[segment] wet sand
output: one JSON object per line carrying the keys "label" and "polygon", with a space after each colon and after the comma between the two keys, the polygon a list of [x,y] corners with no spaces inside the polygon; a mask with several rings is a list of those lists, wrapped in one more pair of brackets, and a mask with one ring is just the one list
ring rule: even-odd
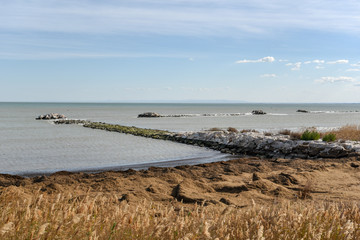
{"label": "wet sand", "polygon": [[305,159],[269,159],[253,157],[246,157],[233,160],[202,164],[190,166],[186,165],[174,167],[151,167],[146,170],[108,171],[97,173],[77,172],[79,173],[61,172],[46,176],[24,177],[4,174],[0,175],[0,193],[9,188],[15,188],[22,192],[29,197],[34,193],[39,191],[43,193],[45,197],[54,197],[60,193],[70,193],[74,196],[79,197],[87,195],[95,196],[101,194],[117,196],[119,202],[125,201],[131,204],[137,204],[145,199],[162,204],[170,204],[178,206],[190,206],[195,203],[207,206],[224,206],[229,205],[240,208],[248,207],[254,202],[261,204],[271,204],[282,199],[297,201],[301,200],[348,201],[357,201],[360,197],[360,158],[324,159],[313,160]]}

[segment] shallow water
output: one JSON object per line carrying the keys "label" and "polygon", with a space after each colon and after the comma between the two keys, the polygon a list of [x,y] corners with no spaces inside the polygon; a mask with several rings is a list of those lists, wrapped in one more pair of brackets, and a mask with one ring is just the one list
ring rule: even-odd
{"label": "shallow water", "polygon": [[[53,112],[64,114],[69,118],[84,119],[142,127],[178,131],[201,130],[213,127],[226,128],[230,126],[240,129],[255,129],[265,131],[274,131],[285,128],[294,130],[307,127],[319,127],[324,129],[342,126],[348,124],[360,124],[360,104],[124,104],[60,103],[0,103],[0,173],[29,174],[43,172],[49,173],[61,170],[76,170],[114,169],[122,166],[161,163],[174,165],[174,160],[187,164],[192,163],[216,161],[228,156],[211,150],[159,140],[148,139],[122,134],[84,128],[80,126],[68,125],[55,125],[47,121],[39,121],[33,120],[39,115]],[[195,114],[188,117],[150,118],[137,118],[137,114],[150,111],[157,112],[163,115],[180,114]],[[248,113],[255,109],[261,109],[269,114],[255,116]],[[297,113],[296,109],[307,109],[312,113]],[[239,116],[228,116],[230,113],[239,113]],[[196,114],[207,114],[211,116],[196,116]]]}

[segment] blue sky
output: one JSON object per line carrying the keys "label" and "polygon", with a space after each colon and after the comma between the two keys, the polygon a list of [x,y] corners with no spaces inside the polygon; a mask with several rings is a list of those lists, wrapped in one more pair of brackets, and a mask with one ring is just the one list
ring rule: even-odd
{"label": "blue sky", "polygon": [[124,0],[120,1],[110,0],[0,0],[0,101],[76,101],[81,102],[128,101],[237,101],[260,102],[360,102],[360,2],[353,0],[335,1],[315,0],[291,1],[282,0],[268,1],[254,0],[250,1],[236,0]]}

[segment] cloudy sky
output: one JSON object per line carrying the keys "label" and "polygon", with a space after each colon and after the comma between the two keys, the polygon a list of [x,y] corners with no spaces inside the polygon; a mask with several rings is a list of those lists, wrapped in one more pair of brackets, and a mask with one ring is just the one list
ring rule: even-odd
{"label": "cloudy sky", "polygon": [[127,101],[202,101],[293,102],[360,102],[360,2],[355,0],[304,0],[300,1],[270,0],[128,0],[0,0],[0,101],[76,101],[80,102]]}

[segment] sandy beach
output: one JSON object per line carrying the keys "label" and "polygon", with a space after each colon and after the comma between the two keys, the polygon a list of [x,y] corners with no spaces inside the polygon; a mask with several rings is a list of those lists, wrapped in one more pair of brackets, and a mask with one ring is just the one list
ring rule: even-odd
{"label": "sandy beach", "polygon": [[195,203],[202,204],[206,206],[221,206],[228,205],[243,208],[251,205],[252,201],[264,204],[271,204],[275,201],[283,199],[297,201],[306,199],[332,201],[356,201],[360,196],[360,184],[359,159],[354,158],[309,160],[299,159],[265,159],[253,157],[191,166],[187,165],[174,167],[151,167],[147,170],[108,171],[97,173],[81,173],[60,172],[47,176],[39,176],[28,178],[10,175],[0,175],[0,187],[1,193],[12,186],[25,193],[30,195],[40,190],[46,196],[50,197],[62,193],[71,193],[77,196],[103,194],[116,195],[120,201],[125,201],[131,204],[136,204],[145,199],[166,205],[170,203],[174,205],[191,206]]}

